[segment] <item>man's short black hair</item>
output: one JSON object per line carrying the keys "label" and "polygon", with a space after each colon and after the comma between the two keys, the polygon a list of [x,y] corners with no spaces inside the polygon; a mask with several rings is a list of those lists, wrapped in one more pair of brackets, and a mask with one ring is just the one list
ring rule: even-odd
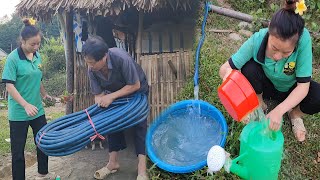
{"label": "man's short black hair", "polygon": [[84,57],[88,57],[92,58],[96,61],[100,61],[106,54],[108,51],[108,46],[101,37],[97,36],[90,36],[86,41],[82,49],[82,53]]}

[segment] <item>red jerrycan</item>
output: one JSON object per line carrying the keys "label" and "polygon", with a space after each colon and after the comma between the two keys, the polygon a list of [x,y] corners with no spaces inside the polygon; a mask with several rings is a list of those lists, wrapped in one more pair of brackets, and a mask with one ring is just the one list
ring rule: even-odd
{"label": "red jerrycan", "polygon": [[218,95],[223,105],[234,120],[239,121],[239,122],[249,114],[257,108],[258,108],[259,104],[258,98],[253,88],[250,83],[246,78],[246,77],[236,70],[233,70],[223,83],[219,86],[218,91]]}

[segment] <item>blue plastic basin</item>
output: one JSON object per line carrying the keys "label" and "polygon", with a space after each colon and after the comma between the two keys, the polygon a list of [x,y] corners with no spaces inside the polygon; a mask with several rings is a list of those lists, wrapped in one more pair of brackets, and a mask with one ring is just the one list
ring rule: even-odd
{"label": "blue plastic basin", "polygon": [[189,106],[193,106],[200,107],[200,114],[208,116],[215,120],[221,127],[221,131],[222,131],[221,135],[220,146],[224,147],[226,140],[228,129],[225,119],[221,112],[215,107],[207,102],[200,100],[185,100],[176,103],[170,106],[157,117],[151,125],[148,130],[146,138],[146,143],[147,153],[152,162],[156,164],[160,168],[166,171],[174,173],[187,173],[195,171],[200,169],[207,165],[206,158],[205,158],[197,163],[192,165],[180,166],[170,164],[162,160],[158,157],[154,148],[152,144],[152,136],[159,125],[168,119],[166,118],[170,115],[177,115],[180,113],[185,112]]}

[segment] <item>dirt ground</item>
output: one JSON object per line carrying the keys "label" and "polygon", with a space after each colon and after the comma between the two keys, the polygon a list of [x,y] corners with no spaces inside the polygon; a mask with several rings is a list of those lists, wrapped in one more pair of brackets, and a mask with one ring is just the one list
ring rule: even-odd
{"label": "dirt ground", "polygon": [[[60,176],[62,180],[94,180],[93,175],[95,171],[101,168],[106,165],[108,157],[108,151],[106,143],[103,144],[106,149],[102,150],[98,147],[94,150],[89,149],[85,149],[72,155],[61,157],[49,157],[49,171],[54,173]],[[120,169],[117,173],[113,174],[105,179],[116,180],[132,180],[136,179],[137,173],[137,160],[132,143],[128,142],[128,148],[124,150],[119,153]],[[26,180],[33,180],[37,174],[37,170],[36,155],[28,153],[26,155],[26,164],[28,168],[26,170]],[[7,180],[11,180],[11,162],[10,157],[6,157],[7,164],[4,166],[2,166],[3,175],[0,179]],[[127,139],[130,135],[131,132],[127,132]]]}
{"label": "dirt ground", "polygon": [[[105,140],[103,143],[104,149],[100,149],[99,145],[97,143],[95,151],[90,149],[92,148],[84,149],[74,154],[68,156],[60,157],[49,157],[49,171],[54,173],[60,176],[62,180],[89,180],[94,179],[93,176],[94,172],[107,164],[108,156],[108,150],[107,143]],[[137,175],[137,163],[138,163],[134,148],[132,136],[132,130],[128,129],[126,132],[126,137],[127,143],[128,148],[124,150],[119,153],[120,169],[118,172],[111,175],[105,179],[116,180],[131,180],[136,179]],[[25,152],[26,166],[26,180],[34,180],[37,173],[37,168],[36,157],[35,153]],[[12,180],[11,171],[11,159],[10,155],[1,157],[0,168],[0,179],[5,180]],[[50,114],[58,113],[64,110],[64,106],[57,106],[46,109],[46,113],[51,119]]]}
{"label": "dirt ground", "polygon": [[[67,156],[63,157],[49,157],[49,171],[53,172],[61,177],[61,179],[74,180],[94,180],[93,175],[95,171],[101,168],[107,164],[108,156],[108,151],[107,146],[105,141],[104,144],[105,149],[101,150],[98,146],[95,150],[85,149],[72,155]],[[132,180],[136,179],[137,175],[137,160],[136,156],[134,152],[133,144],[129,137],[131,133],[130,130],[127,134],[127,138],[129,141],[128,148],[124,150],[119,153],[120,169],[117,173],[113,174],[105,179],[116,180]],[[27,180],[32,180],[37,173],[37,163],[26,169]]]}

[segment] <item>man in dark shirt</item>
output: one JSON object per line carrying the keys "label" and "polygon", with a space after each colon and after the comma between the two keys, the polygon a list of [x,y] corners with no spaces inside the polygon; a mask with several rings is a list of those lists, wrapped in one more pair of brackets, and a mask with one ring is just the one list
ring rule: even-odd
{"label": "man in dark shirt", "polygon": [[[144,93],[148,95],[149,86],[148,86],[145,74],[142,69],[127,52],[119,48],[108,48],[108,45],[99,37],[90,37],[83,46],[83,53],[85,61],[88,66],[88,74],[90,82],[91,91],[95,96],[95,102],[102,107],[108,107],[115,99],[129,95],[136,92]],[[126,148],[125,138],[123,132],[119,132],[108,135],[109,151],[109,161],[106,167],[99,170],[95,173],[94,177],[98,179],[104,178],[111,173],[116,172],[120,166],[117,160],[117,152]],[[146,170],[145,143],[145,139],[147,127],[147,119],[134,127],[134,134],[136,154],[137,154],[139,160],[138,169],[138,175],[137,179],[147,179]]]}

